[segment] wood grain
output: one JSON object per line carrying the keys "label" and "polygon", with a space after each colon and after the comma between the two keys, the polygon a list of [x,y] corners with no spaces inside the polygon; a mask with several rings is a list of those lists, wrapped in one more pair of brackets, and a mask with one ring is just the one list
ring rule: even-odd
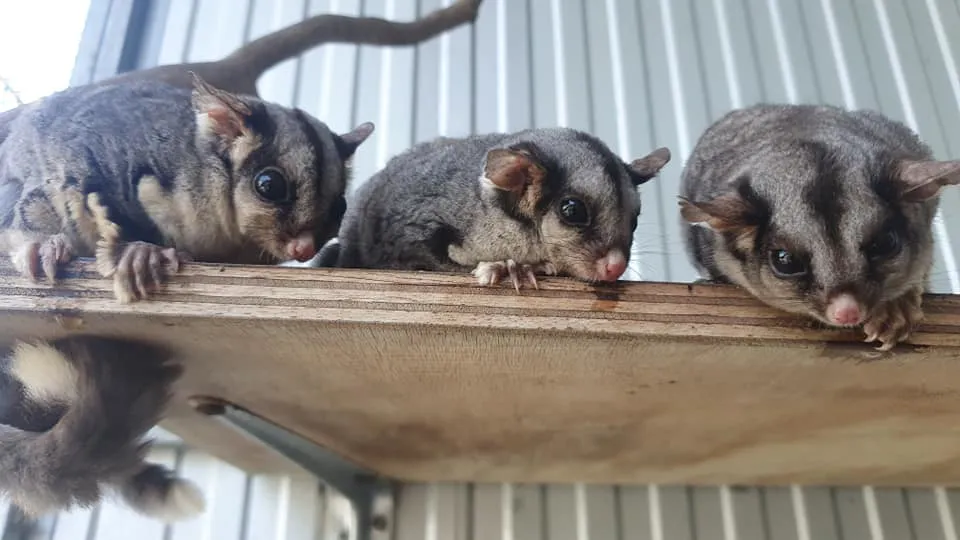
{"label": "wood grain", "polygon": [[734,287],[636,282],[596,287],[565,279],[543,279],[540,291],[478,288],[470,277],[437,274],[189,264],[154,300],[125,306],[113,301],[111,282],[97,277],[89,260],[70,265],[65,279],[55,287],[19,278],[4,261],[0,266],[0,340],[50,337],[74,332],[130,336],[173,344],[188,368],[165,426],[190,442],[252,472],[300,472],[285,460],[187,405],[187,399],[198,394],[220,397],[285,426],[379,473],[410,481],[449,481],[929,485],[960,484],[960,296],[930,295],[925,299],[927,320],[910,342],[886,354],[876,353],[858,332],[831,330],[763,306]]}

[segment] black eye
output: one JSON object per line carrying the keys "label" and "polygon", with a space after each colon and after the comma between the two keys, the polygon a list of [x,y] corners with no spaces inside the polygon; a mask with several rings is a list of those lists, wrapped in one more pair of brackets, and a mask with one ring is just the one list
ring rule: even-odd
{"label": "black eye", "polygon": [[583,226],[589,224],[589,214],[585,203],[579,199],[571,198],[565,198],[560,201],[559,210],[562,220],[569,225],[578,226]]}
{"label": "black eye", "polygon": [[803,260],[783,248],[769,251],[769,258],[771,267],[777,277],[784,278],[795,278],[803,276],[807,273],[807,265]]}
{"label": "black eye", "polygon": [[259,196],[265,200],[270,202],[279,203],[288,201],[290,196],[290,191],[287,181],[281,172],[275,169],[265,169],[254,175],[254,187]]}
{"label": "black eye", "polygon": [[873,240],[866,248],[867,253],[870,257],[879,258],[886,258],[893,257],[901,251],[902,247],[902,243],[899,234],[894,230],[886,230]]}

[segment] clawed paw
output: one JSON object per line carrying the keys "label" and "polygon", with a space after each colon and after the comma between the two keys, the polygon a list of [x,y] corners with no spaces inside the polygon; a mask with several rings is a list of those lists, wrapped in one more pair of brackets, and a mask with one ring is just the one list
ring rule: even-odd
{"label": "clawed paw", "polygon": [[33,241],[25,243],[11,254],[11,259],[14,265],[21,274],[35,281],[39,280],[42,274],[51,283],[56,282],[56,275],[60,267],[74,259],[74,254],[65,237],[60,234],[55,234],[40,242]]}
{"label": "clawed paw", "polygon": [[168,275],[177,273],[182,263],[191,260],[187,255],[177,252],[175,248],[166,248],[146,242],[131,242],[124,246],[117,261],[116,267],[113,274],[115,296],[122,303],[128,303],[147,298],[151,292],[155,291],[165,282]]}
{"label": "clawed paw", "polygon": [[478,279],[478,283],[482,286],[495,286],[505,278],[509,277],[516,291],[519,292],[522,282],[528,283],[538,290],[539,286],[536,277],[537,273],[548,275],[556,275],[557,271],[555,266],[549,262],[536,265],[519,264],[509,259],[504,261],[484,262],[479,263],[472,273]]}
{"label": "clawed paw", "polygon": [[922,290],[917,289],[911,291],[899,298],[891,301],[880,307],[864,324],[865,342],[880,341],[882,345],[876,349],[882,351],[888,351],[900,342],[908,338],[919,322],[923,319],[922,302]]}

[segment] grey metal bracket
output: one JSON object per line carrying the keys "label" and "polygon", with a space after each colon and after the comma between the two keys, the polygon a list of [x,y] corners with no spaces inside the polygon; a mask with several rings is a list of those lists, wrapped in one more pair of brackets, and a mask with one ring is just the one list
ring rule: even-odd
{"label": "grey metal bracket", "polygon": [[357,540],[388,540],[392,537],[393,511],[395,482],[357,465],[291,431],[224,400],[207,397],[194,397],[189,401],[198,412],[217,418],[280,453],[346,497],[352,503],[356,518]]}

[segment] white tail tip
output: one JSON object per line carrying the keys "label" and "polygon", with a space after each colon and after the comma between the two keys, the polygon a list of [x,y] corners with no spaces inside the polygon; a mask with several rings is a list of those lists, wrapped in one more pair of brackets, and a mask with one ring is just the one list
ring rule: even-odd
{"label": "white tail tip", "polygon": [[174,522],[194,518],[205,511],[205,498],[198,486],[189,480],[179,478],[171,480],[166,490],[148,490],[142,493],[134,500],[129,501],[136,510],[146,516],[165,522]]}

